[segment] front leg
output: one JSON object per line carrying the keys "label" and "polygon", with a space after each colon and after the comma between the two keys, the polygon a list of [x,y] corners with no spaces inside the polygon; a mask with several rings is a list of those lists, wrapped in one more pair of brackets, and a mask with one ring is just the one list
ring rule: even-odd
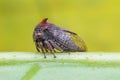
{"label": "front leg", "polygon": [[38,42],[38,45],[44,55],[44,58],[46,58],[45,51],[44,47],[42,42]]}
{"label": "front leg", "polygon": [[53,49],[51,44],[50,44],[47,40],[43,42],[47,45],[48,50],[53,54],[54,58],[56,58],[55,54],[54,53],[54,49]]}
{"label": "front leg", "polygon": [[36,45],[36,49],[39,53],[40,51],[38,47],[38,44],[36,42],[35,47]]}
{"label": "front leg", "polygon": [[41,51],[39,49],[36,45],[36,49],[39,53]]}

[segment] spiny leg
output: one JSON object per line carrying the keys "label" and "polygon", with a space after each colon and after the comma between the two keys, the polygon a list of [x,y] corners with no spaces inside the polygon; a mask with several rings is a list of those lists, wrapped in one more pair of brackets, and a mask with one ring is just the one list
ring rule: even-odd
{"label": "spiny leg", "polygon": [[51,53],[53,54],[54,58],[56,58],[56,57],[54,53],[54,51],[52,47],[48,41],[44,41],[44,42],[47,46]]}
{"label": "spiny leg", "polygon": [[40,47],[43,54],[44,54],[44,58],[46,58],[46,57],[43,44],[42,42],[39,42],[39,47]]}
{"label": "spiny leg", "polygon": [[63,52],[63,49],[62,49],[51,40],[47,40],[52,44],[53,47],[62,52]]}

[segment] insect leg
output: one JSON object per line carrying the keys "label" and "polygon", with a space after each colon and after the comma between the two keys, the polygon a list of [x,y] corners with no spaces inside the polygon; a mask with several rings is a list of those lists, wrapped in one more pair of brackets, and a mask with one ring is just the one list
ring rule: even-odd
{"label": "insect leg", "polygon": [[44,58],[46,58],[45,51],[44,50],[43,43],[41,42],[39,42],[39,47],[40,47],[43,54],[44,54]]}
{"label": "insect leg", "polygon": [[52,44],[52,46],[62,52],[63,52],[63,49],[62,49],[51,40],[47,40]]}
{"label": "insect leg", "polygon": [[55,53],[54,55],[54,51],[51,45],[48,41],[44,41],[44,42],[47,46],[51,53],[53,54],[54,58],[56,58]]}
{"label": "insect leg", "polygon": [[43,43],[43,48],[44,46],[45,52],[49,53],[47,52],[49,52],[47,48],[47,45]]}
{"label": "insect leg", "polygon": [[40,52],[39,48],[36,46],[37,51]]}
{"label": "insect leg", "polygon": [[39,53],[40,52],[39,48],[37,47],[39,47],[38,44],[39,43],[34,44],[36,45],[36,49]]}

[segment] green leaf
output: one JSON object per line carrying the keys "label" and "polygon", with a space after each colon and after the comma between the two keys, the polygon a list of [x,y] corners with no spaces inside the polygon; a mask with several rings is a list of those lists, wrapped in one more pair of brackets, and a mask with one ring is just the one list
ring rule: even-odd
{"label": "green leaf", "polygon": [[47,58],[45,59],[44,60],[43,54],[28,52],[6,52],[2,53],[1,51],[0,56],[0,80],[97,80],[119,80],[120,68],[120,54],[118,53],[107,53],[89,52],[85,53],[79,52],[69,53],[71,54],[63,53],[56,53],[57,58],[53,58],[52,54],[47,54]]}

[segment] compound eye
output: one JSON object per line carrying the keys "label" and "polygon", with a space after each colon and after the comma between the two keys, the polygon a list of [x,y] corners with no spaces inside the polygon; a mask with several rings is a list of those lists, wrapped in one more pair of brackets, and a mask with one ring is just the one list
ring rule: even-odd
{"label": "compound eye", "polygon": [[37,33],[41,32],[41,29],[40,28],[36,28],[35,30]]}

